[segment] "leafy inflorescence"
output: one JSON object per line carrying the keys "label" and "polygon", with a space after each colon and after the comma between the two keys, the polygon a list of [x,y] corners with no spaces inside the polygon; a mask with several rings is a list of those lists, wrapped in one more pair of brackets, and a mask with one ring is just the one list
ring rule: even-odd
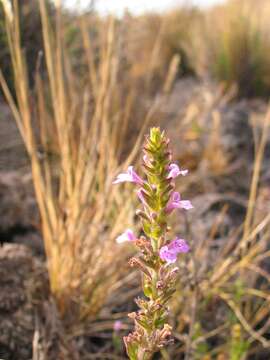
{"label": "leafy inflorescence", "polygon": [[131,166],[126,174],[120,174],[115,183],[127,181],[133,182],[140,186],[137,194],[144,208],[136,211],[141,220],[145,237],[138,238],[129,230],[118,238],[119,242],[123,242],[123,238],[134,242],[139,250],[139,255],[130,259],[130,265],[138,267],[142,273],[142,285],[145,298],[135,299],[140,311],[129,314],[135,323],[135,330],[124,338],[125,346],[130,360],[147,360],[152,358],[153,354],[172,341],[171,336],[171,326],[167,323],[168,313],[168,303],[175,290],[178,271],[177,266],[173,266],[177,259],[177,254],[186,252],[190,249],[184,240],[177,238],[172,241],[167,240],[170,229],[168,225],[168,216],[173,209],[178,208],[190,209],[192,206],[189,201],[181,201],[179,193],[173,191],[175,186],[174,178],[180,175],[185,175],[188,171],[179,169],[177,165],[171,162],[172,156],[169,147],[169,141],[159,128],[152,128],[144,146],[143,169],[146,180],[140,179]]}

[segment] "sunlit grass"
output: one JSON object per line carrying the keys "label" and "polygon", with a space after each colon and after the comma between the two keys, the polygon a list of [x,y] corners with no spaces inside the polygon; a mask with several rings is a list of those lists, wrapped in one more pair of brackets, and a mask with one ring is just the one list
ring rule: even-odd
{"label": "sunlit grass", "polygon": [[90,50],[90,41],[87,28],[82,18],[82,34],[84,38],[85,53],[88,60],[90,82],[84,82],[74,73],[68,58],[63,38],[62,18],[60,8],[56,14],[56,29],[51,27],[44,2],[40,1],[45,53],[39,61],[45,61],[48,73],[48,84],[37,70],[36,77],[36,90],[34,95],[28,84],[27,68],[20,42],[20,26],[18,22],[18,4],[15,0],[12,17],[7,13],[6,24],[13,67],[16,92],[16,102],[12,98],[2,74],[1,81],[4,92],[12,110],[27,149],[31,161],[33,180],[41,217],[43,235],[47,257],[51,290],[62,314],[81,321],[96,314],[102,306],[115,282],[121,275],[122,263],[126,255],[115,243],[115,238],[120,230],[119,224],[127,226],[134,222],[129,212],[133,199],[128,195],[111,185],[114,176],[119,166],[126,166],[136,154],[136,149],[141,140],[139,135],[132,153],[125,156],[123,162],[120,161],[121,146],[125,144],[126,131],[131,109],[130,96],[122,108],[114,108],[120,103],[121,89],[118,84],[119,60],[115,45],[114,21],[110,19],[103,32],[107,39],[102,46],[99,63],[94,65]]}

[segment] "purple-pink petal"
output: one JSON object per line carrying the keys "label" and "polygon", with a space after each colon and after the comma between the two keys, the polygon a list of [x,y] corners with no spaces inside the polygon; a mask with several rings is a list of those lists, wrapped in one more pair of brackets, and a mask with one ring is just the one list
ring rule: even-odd
{"label": "purple-pink petal", "polygon": [[116,184],[124,182],[132,182],[141,185],[143,184],[143,181],[139,175],[133,170],[133,166],[129,166],[127,172],[123,173],[120,173],[117,177],[115,181],[113,181],[113,184]]}
{"label": "purple-pink petal", "polygon": [[177,255],[181,253],[186,253],[190,250],[189,246],[184,239],[176,238],[167,245],[164,246],[160,249],[159,254],[160,258],[164,261],[165,261],[169,264],[176,262],[177,258]]}
{"label": "purple-pink petal", "polygon": [[128,182],[132,181],[129,175],[125,173],[122,173],[118,175],[115,181],[113,181],[113,184],[116,184],[124,182]]}
{"label": "purple-pink petal", "polygon": [[194,208],[189,200],[181,200],[181,197],[179,192],[173,192],[170,197],[170,199],[167,205],[166,210],[169,213],[175,209],[182,209],[180,208],[187,210]]}
{"label": "purple-pink petal", "polygon": [[159,253],[160,257],[163,261],[165,261],[170,264],[173,263],[175,263],[177,259],[177,253],[174,251],[169,250],[168,246],[164,246],[160,249]]}
{"label": "purple-pink petal", "polygon": [[169,173],[167,177],[169,179],[173,179],[180,175],[185,176],[187,175],[188,171],[189,170],[184,169],[180,169],[178,165],[174,163],[173,163],[169,165]]}
{"label": "purple-pink petal", "polygon": [[189,210],[193,208],[193,206],[189,200],[182,200],[179,202],[180,206],[178,207],[185,209],[185,210]]}
{"label": "purple-pink petal", "polygon": [[181,200],[181,196],[179,192],[172,192],[171,196],[171,200],[174,202],[179,202]]}
{"label": "purple-pink petal", "polygon": [[168,244],[169,250],[176,251],[178,253],[186,253],[191,249],[185,240],[180,238],[175,238],[169,245]]}
{"label": "purple-pink petal", "polygon": [[134,182],[141,185],[143,184],[143,181],[139,175],[133,170],[133,166],[129,166],[128,168],[128,172],[133,181]]}
{"label": "purple-pink petal", "polygon": [[127,242],[129,241],[133,241],[137,239],[137,237],[136,237],[131,229],[127,229],[124,233],[120,235],[116,238],[116,242],[120,244],[121,243]]}

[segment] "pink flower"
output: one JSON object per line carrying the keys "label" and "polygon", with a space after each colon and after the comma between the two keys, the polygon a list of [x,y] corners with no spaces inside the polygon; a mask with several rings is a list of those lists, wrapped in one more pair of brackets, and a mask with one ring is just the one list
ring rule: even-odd
{"label": "pink flower", "polygon": [[172,192],[169,201],[167,205],[166,210],[169,213],[173,211],[173,210],[177,208],[182,209],[180,208],[187,210],[194,208],[189,200],[181,200],[181,197],[179,192]]}
{"label": "pink flower", "polygon": [[127,229],[124,233],[120,235],[116,238],[116,242],[120,244],[121,243],[127,242],[129,241],[133,241],[137,239],[137,237],[136,237],[131,229]]}
{"label": "pink flower", "polygon": [[159,253],[160,257],[163,261],[165,261],[170,264],[173,263],[175,263],[177,259],[177,255],[178,253],[174,251],[170,251],[168,246],[164,246],[160,249]]}
{"label": "pink flower", "polygon": [[169,244],[169,249],[175,251],[179,253],[187,253],[189,250],[190,249],[189,246],[184,239],[176,238]]}
{"label": "pink flower", "polygon": [[169,244],[162,247],[159,252],[160,258],[165,261],[169,264],[175,263],[177,259],[177,255],[181,253],[187,253],[190,249],[188,245],[184,239],[177,238],[170,243]]}
{"label": "pink flower", "polygon": [[118,320],[117,319],[114,323],[114,324],[113,328],[115,332],[119,332],[122,328],[122,321]]}
{"label": "pink flower", "polygon": [[169,173],[167,177],[168,179],[173,178],[171,179],[175,178],[180,175],[184,176],[187,175],[188,171],[189,170],[184,169],[180,169],[178,165],[174,163],[173,163],[169,165]]}
{"label": "pink flower", "polygon": [[143,181],[139,175],[133,170],[133,166],[129,166],[127,171],[126,173],[122,173],[118,175],[116,179],[113,183],[113,184],[117,184],[123,182],[132,182],[141,185],[143,184]]}

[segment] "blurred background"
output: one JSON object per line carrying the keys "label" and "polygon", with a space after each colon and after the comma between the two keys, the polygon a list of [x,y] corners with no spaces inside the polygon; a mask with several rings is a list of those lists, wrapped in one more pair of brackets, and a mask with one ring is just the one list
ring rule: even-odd
{"label": "blurred background", "polygon": [[127,0],[53,0],[0,0],[0,221],[0,323],[0,357],[6,360],[103,359],[126,359],[122,338],[133,328],[127,314],[136,309],[134,298],[141,295],[139,274],[128,266],[128,259],[135,252],[131,245],[117,244],[114,239],[128,227],[141,231],[135,211],[138,206],[134,192],[128,184],[119,189],[110,185],[117,174],[132,164],[140,170],[142,144],[150,126],[159,126],[167,132],[176,162],[189,170],[189,176],[178,180],[177,189],[195,205],[191,212],[174,214],[172,224],[173,232],[184,237],[191,245],[191,254],[178,260],[181,271],[177,292],[172,301],[170,320],[174,330],[175,343],[154,359],[227,360],[266,360],[270,358],[269,250],[270,152],[268,99],[270,94],[270,0],[157,0],[152,2]]}

